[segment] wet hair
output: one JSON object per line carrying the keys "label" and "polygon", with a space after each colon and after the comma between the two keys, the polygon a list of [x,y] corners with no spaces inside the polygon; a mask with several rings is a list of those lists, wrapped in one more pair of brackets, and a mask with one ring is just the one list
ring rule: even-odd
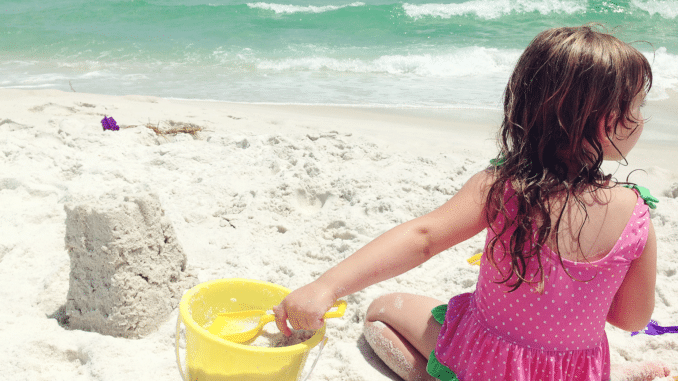
{"label": "wet hair", "polygon": [[[538,260],[540,279],[538,288],[543,290],[544,276],[540,251],[554,231],[555,247],[551,249],[557,253],[562,267],[563,263],[558,248],[558,233],[565,206],[552,227],[550,201],[556,195],[564,195],[564,205],[572,201],[587,213],[580,196],[584,190],[609,188],[611,176],[602,172],[603,153],[598,126],[602,120],[607,127],[606,135],[617,134],[620,128],[634,129],[639,121],[632,118],[631,109],[634,98],[643,91],[649,91],[652,83],[652,74],[649,62],[639,51],[609,34],[599,31],[600,25],[548,29],[536,36],[520,57],[506,87],[504,95],[504,115],[498,138],[500,165],[494,167],[494,181],[487,196],[486,216],[489,226],[493,226],[499,216],[503,223],[489,243],[489,261],[496,268],[495,248],[500,239],[510,228],[514,228],[508,247],[503,247],[504,255],[510,255],[511,270],[500,283],[505,283],[515,291],[523,282],[536,283],[526,279],[527,262],[534,256]],[[507,185],[514,190],[517,203],[515,215],[507,213],[505,194]],[[508,283],[515,275],[516,279],[512,283]]]}

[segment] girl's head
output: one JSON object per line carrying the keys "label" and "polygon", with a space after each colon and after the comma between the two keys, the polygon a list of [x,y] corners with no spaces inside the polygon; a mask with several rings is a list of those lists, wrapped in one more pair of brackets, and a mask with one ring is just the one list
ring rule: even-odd
{"label": "girl's head", "polygon": [[[600,167],[604,159],[620,160],[626,156],[642,131],[643,122],[639,107],[652,82],[650,63],[639,51],[609,34],[603,33],[590,26],[549,29],[537,35],[521,56],[505,90],[504,117],[500,131],[499,145],[501,164],[495,170],[495,180],[487,196],[487,219],[491,226],[498,217],[507,216],[504,195],[507,183],[514,189],[518,204],[517,215],[509,221],[505,218],[504,231],[510,226],[516,227],[509,247],[503,250],[511,255],[512,270],[504,282],[516,275],[518,279],[509,285],[515,289],[525,280],[525,262],[535,255],[541,271],[540,251],[547,239],[554,239],[557,245],[560,217],[551,227],[551,198],[563,196],[565,203],[574,202],[586,211],[580,196],[584,190],[606,187],[611,176],[603,174]],[[488,248],[492,251],[497,241],[493,240]],[[530,252],[522,251],[527,247],[532,247]],[[537,223],[536,236],[533,229]],[[488,258],[494,263],[494,256]],[[504,232],[496,232],[500,237]]]}
{"label": "girl's head", "polygon": [[[597,180],[602,159],[622,159],[627,153],[616,149],[620,138],[638,137],[632,132],[643,119],[638,110],[634,110],[651,86],[652,76],[649,62],[638,50],[608,34],[600,32],[589,26],[550,29],[539,34],[530,44],[520,58],[506,88],[504,105],[505,115],[502,127],[501,152],[507,158],[514,156],[521,161],[529,161],[538,176],[544,171],[549,171],[563,181],[574,181],[579,176],[585,184]],[[617,154],[605,154],[609,145]]]}

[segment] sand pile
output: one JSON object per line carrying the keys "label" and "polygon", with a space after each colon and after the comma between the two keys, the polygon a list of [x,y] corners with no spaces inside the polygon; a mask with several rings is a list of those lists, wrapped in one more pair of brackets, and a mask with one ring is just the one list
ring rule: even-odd
{"label": "sand pile", "polygon": [[69,327],[115,336],[137,338],[154,331],[178,305],[184,292],[198,283],[196,276],[187,270],[187,257],[177,239],[173,228],[161,207],[156,195],[142,194],[133,196],[124,196],[124,200],[89,203],[75,206],[66,205],[66,232],[65,241],[71,264],[70,281],[66,311]]}

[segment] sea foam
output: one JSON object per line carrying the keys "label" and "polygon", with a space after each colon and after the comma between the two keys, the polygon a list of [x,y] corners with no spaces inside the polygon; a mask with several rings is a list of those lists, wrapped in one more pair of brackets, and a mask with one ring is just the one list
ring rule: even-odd
{"label": "sea foam", "polygon": [[671,0],[632,0],[631,3],[632,6],[640,9],[647,12],[652,16],[657,14],[664,18],[669,19],[676,19],[678,16],[678,2]]}
{"label": "sea foam", "polygon": [[521,13],[538,12],[544,15],[551,13],[560,13],[562,12],[570,14],[586,10],[586,3],[581,1],[571,0],[557,0],[545,2],[530,0],[520,0],[516,1],[502,0],[495,0],[491,1],[483,0],[473,0],[462,3],[440,4],[435,3],[416,5],[407,3],[403,4],[403,8],[408,16],[417,19],[424,17],[432,17],[449,18],[462,15],[474,14],[478,17],[486,19],[495,19],[512,12]]}
{"label": "sea foam", "polygon": [[674,91],[678,88],[678,55],[668,53],[666,47],[660,47],[653,53],[644,53],[652,67],[653,75],[653,87],[648,95],[648,99],[653,100],[664,99],[668,98],[668,94],[666,90],[670,89]]}
{"label": "sea foam", "polygon": [[255,66],[260,70],[287,71],[326,71],[364,73],[385,73],[393,75],[399,75],[412,74],[425,77],[460,77],[492,73],[509,73],[521,52],[516,50],[476,47],[467,47],[440,54],[407,54],[383,55],[372,59],[338,58],[323,56],[313,56],[297,58],[287,58],[278,60],[262,59]]}
{"label": "sea foam", "polygon": [[277,14],[309,13],[321,13],[335,10],[347,7],[356,7],[363,6],[366,4],[361,2],[356,2],[349,4],[336,6],[332,5],[322,6],[302,6],[259,2],[257,3],[247,3],[248,7],[274,11]]}

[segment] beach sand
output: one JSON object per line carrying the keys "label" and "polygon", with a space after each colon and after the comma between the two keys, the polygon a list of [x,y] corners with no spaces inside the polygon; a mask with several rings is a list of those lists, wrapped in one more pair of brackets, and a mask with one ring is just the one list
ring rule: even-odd
{"label": "beach sand", "polygon": [[[0,294],[0,366],[3,380],[180,380],[174,349],[177,308],[157,330],[141,339],[126,339],[69,329],[60,322],[69,287],[70,258],[64,244],[66,205],[119,198],[129,193],[150,192],[156,193],[200,282],[223,278],[248,278],[271,282],[293,289],[306,284],[363,245],[395,225],[429,212],[449,199],[472,174],[484,168],[497,151],[493,138],[501,117],[498,111],[472,109],[448,110],[382,109],[340,107],[263,105],[163,99],[145,96],[109,96],[50,90],[0,89]],[[392,292],[420,293],[445,301],[457,294],[474,291],[479,269],[465,260],[483,249],[484,234],[480,234],[405,274],[346,297],[349,306],[343,318],[327,320],[329,341],[309,380],[398,380],[370,350],[361,332],[368,303],[381,294]],[[652,318],[662,325],[678,325],[678,247],[678,145],[647,135],[629,157],[629,165],[605,164],[621,180],[637,168],[631,180],[648,187],[661,200],[652,217],[658,240],[657,304]],[[678,376],[678,334],[634,335],[607,325],[612,364],[622,364],[652,360],[665,362]],[[678,96],[648,104],[648,110],[654,117],[645,129],[678,121]],[[169,121],[191,123],[205,128],[195,136],[181,133],[175,136],[159,136],[144,125]],[[112,116],[122,128],[118,131],[102,131],[101,118]]]}

